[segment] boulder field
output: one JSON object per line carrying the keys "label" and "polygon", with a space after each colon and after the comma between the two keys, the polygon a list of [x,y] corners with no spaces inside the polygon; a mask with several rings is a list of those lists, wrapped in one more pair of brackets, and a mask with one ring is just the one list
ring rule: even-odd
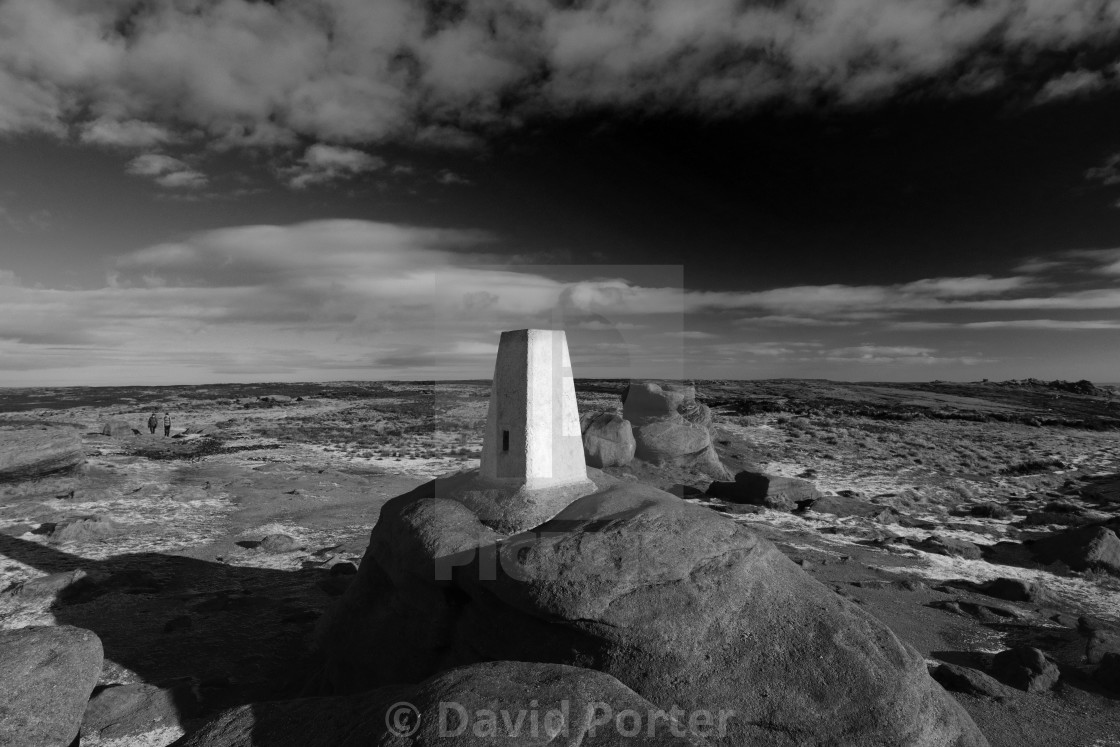
{"label": "boulder field", "polygon": [[988,744],[964,710],[929,676],[923,658],[874,618],[811,578],[767,541],[732,520],[646,485],[620,482],[579,499],[535,529],[506,537],[487,527],[463,503],[427,490],[400,496],[384,505],[355,581],[317,630],[320,667],[308,690],[315,695],[347,695],[395,684],[419,683],[446,670],[481,662],[510,660],[579,667],[605,673],[659,708],[734,712],[713,745],[787,745],[978,746]]}

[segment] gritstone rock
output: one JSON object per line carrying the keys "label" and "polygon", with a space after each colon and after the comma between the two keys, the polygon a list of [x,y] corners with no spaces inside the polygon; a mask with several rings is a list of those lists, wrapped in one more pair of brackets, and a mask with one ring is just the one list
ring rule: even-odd
{"label": "gritstone rock", "polygon": [[811,482],[795,478],[783,478],[750,471],[736,473],[734,482],[713,482],[708,489],[708,494],[729,502],[757,505],[782,510],[794,510],[798,502],[818,499],[820,495]]}
{"label": "gritstone rock", "polygon": [[[351,696],[309,698],[253,704],[226,711],[194,733],[176,742],[173,747],[358,747],[402,745],[417,747],[463,747],[540,745],[549,744],[588,747],[615,747],[621,745],[668,747],[712,744],[699,735],[719,728],[716,721],[691,731],[688,724],[648,715],[659,709],[607,674],[576,667],[515,661],[495,661],[454,669],[432,677],[417,685],[392,685]],[[620,722],[608,717],[626,711],[638,714],[642,727],[634,734],[634,722],[626,716]],[[389,730],[391,724],[409,736],[396,736]]]}
{"label": "gritstone rock", "polygon": [[1033,693],[1043,692],[1052,688],[1060,677],[1060,671],[1054,663],[1048,660],[1044,653],[1037,648],[1022,646],[1003,651],[995,656],[992,665],[992,674],[1000,680],[1014,687]]}
{"label": "gritstone rock", "polygon": [[811,578],[768,542],[734,521],[645,485],[620,483],[578,500],[536,529],[505,538],[485,528],[463,504],[416,493],[395,498],[384,505],[356,579],[318,630],[321,664],[314,686],[319,693],[350,693],[399,682],[418,682],[442,670],[479,661],[520,660],[576,665],[608,673],[659,707],[732,709],[725,745],[986,745],[986,741],[960,706],[929,676],[923,658],[874,618]]}
{"label": "gritstone rock", "polygon": [[103,425],[101,430],[101,434],[115,438],[130,438],[133,434],[133,427],[129,422],[122,420],[112,420]]}
{"label": "gritstone rock", "polygon": [[0,733],[0,747],[66,747],[78,733],[86,703],[101,671],[103,657],[102,642],[92,631],[68,626],[32,627],[0,632]]}
{"label": "gritstone rock", "polygon": [[1110,529],[1100,526],[1088,526],[1064,531],[1049,537],[1037,540],[1030,544],[1031,551],[1042,561],[1048,563],[1061,561],[1074,570],[1100,569],[1120,576],[1120,538]]}
{"label": "gritstone rock", "polygon": [[617,413],[602,413],[598,415],[587,417],[582,424],[584,452],[587,465],[598,468],[613,466],[624,466],[630,463],[635,454],[635,441],[630,423]]}
{"label": "gritstone rock", "polygon": [[0,482],[34,479],[46,475],[72,469],[84,464],[84,456],[80,434],[75,430],[60,428],[44,429],[27,429],[11,431],[0,431]]}

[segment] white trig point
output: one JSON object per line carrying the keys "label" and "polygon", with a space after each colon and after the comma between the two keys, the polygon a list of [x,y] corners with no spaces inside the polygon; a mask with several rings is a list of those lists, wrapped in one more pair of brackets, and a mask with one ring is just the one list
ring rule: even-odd
{"label": "white trig point", "polygon": [[483,480],[511,487],[521,486],[530,490],[588,482],[570,359],[564,330],[524,329],[502,332],[496,360],[480,472]]}

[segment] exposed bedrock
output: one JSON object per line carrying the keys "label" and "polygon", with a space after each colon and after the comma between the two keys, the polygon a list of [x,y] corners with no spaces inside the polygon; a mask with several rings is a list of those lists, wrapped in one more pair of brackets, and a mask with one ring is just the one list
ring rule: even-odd
{"label": "exposed bedrock", "polygon": [[579,499],[536,529],[505,538],[485,526],[461,502],[413,493],[386,503],[355,581],[317,630],[322,668],[310,689],[325,694],[348,694],[391,684],[419,682],[440,671],[476,662],[509,660],[574,665],[607,673],[660,708],[733,710],[722,744],[781,745],[987,745],[964,710],[928,675],[923,658],[880,622],[812,579],[768,542],[737,523],[649,486],[622,482]]}
{"label": "exposed bedrock", "polygon": [[54,427],[0,431],[0,482],[28,480],[81,467],[85,460],[80,433],[72,429]]}
{"label": "exposed bedrock", "polygon": [[[567,745],[583,747],[614,747],[618,745],[641,745],[657,747],[681,747],[711,744],[702,735],[718,731],[718,713],[706,724],[672,721],[657,714],[657,708],[609,675],[577,667],[510,661],[476,664],[438,674],[417,685],[396,685],[348,696],[306,698],[241,706],[220,714],[195,733],[175,743],[175,747],[366,747],[377,745],[411,745],[415,747],[474,747],[478,745]],[[406,736],[394,734],[392,729],[411,733]]]}

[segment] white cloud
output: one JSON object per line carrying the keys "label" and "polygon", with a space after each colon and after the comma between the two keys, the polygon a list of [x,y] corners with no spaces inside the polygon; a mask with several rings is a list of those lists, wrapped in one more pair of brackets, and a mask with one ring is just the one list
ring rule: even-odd
{"label": "white cloud", "polygon": [[684,331],[671,331],[663,333],[666,336],[674,337],[679,339],[690,340],[705,340],[716,339],[719,335],[697,330],[686,330]]}
{"label": "white cloud", "polygon": [[316,144],[309,147],[298,164],[283,170],[289,186],[296,189],[346,178],[381,168],[384,164],[384,160],[357,149],[320,144]]}
{"label": "white cloud", "polygon": [[[721,115],[779,99],[795,105],[818,102],[823,96],[848,105],[878,100],[916,83],[928,83],[930,95],[968,95],[1022,82],[1015,67],[1054,49],[1072,52],[1107,48],[1120,28],[1120,6],[1098,0],[1010,1],[791,0],[780,3],[745,3],[734,0],[623,0],[583,3],[463,1],[453,14],[407,0],[313,0],[279,3],[215,0],[204,3],[161,0],[145,3],[6,0],[0,6],[0,132],[46,132],[62,136],[73,125],[94,141],[157,142],[158,131],[127,123],[138,122],[175,132],[200,131],[220,147],[292,145],[300,136],[337,144],[403,139],[452,148],[477,147],[479,132],[517,126],[533,115],[607,106]],[[1039,101],[1093,89],[1101,72],[1071,65],[1039,88]]]}
{"label": "white cloud", "polygon": [[1068,330],[1113,330],[1120,329],[1120,320],[1079,320],[1069,319],[1065,320],[1047,319],[1016,319],[1012,320],[993,320],[959,323],[918,321],[893,323],[890,328],[902,330],[929,330],[946,329],[965,330],[1010,329],[1067,331]]}
{"label": "white cloud", "polygon": [[1101,166],[1089,168],[1085,173],[1085,178],[1091,181],[1097,181],[1106,186],[1110,186],[1120,184],[1120,153],[1114,153],[1107,158]]}
{"label": "white cloud", "polygon": [[125,148],[147,148],[176,142],[180,139],[162,126],[134,119],[119,121],[107,117],[103,117],[80,126],[79,138],[82,143]]}
{"label": "white cloud", "polygon": [[1078,96],[1082,96],[1104,88],[1110,84],[1110,78],[1100,71],[1080,70],[1074,70],[1063,74],[1047,82],[1037,94],[1035,100],[1039,103],[1046,103]]}
{"label": "white cloud", "polygon": [[133,158],[126,166],[127,173],[140,176],[152,177],[159,186],[170,188],[196,188],[204,186],[209,182],[207,176],[180,160],[164,154],[147,153]]}

